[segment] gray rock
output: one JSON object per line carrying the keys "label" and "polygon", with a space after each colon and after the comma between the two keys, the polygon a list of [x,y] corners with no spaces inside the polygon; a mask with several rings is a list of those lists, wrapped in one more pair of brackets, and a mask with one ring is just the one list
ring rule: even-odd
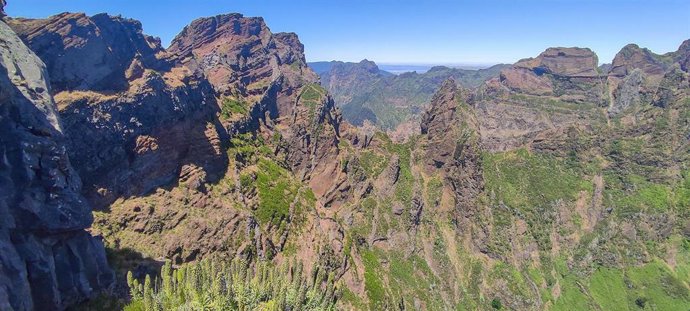
{"label": "gray rock", "polygon": [[107,264],[103,244],[84,230],[92,223],[91,209],[80,194],[81,181],[71,166],[65,148],[61,125],[46,80],[47,75],[44,63],[27,48],[5,22],[0,22],[0,310],[61,310],[75,303],[86,299],[113,283],[114,277]]}

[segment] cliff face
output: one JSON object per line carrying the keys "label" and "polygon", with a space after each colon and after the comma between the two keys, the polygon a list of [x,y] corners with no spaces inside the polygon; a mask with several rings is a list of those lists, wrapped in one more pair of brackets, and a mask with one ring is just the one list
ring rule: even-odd
{"label": "cliff face", "polygon": [[91,209],[80,193],[81,183],[78,175],[72,168],[67,154],[62,126],[46,80],[48,74],[44,63],[27,48],[6,23],[0,21],[0,62],[0,156],[3,160],[0,164],[0,263],[0,310],[61,310],[68,306],[92,296],[98,291],[111,285],[114,279],[106,261],[103,244],[84,230],[92,223]]}
{"label": "cliff face", "polygon": [[62,13],[46,19],[10,19],[9,23],[24,41],[28,42],[32,50],[43,59],[46,64],[54,92],[71,90],[118,91],[127,89],[129,80],[136,78],[142,74],[141,67],[161,71],[166,69],[167,64],[156,57],[162,51],[159,40],[143,34],[141,24],[134,20],[100,14],[89,17],[82,13]]}
{"label": "cliff face", "polygon": [[225,132],[215,116],[218,111],[213,88],[203,76],[182,65],[175,66],[157,40],[143,34],[140,22],[101,14],[89,18],[83,14],[63,13],[44,20],[12,19],[11,25],[47,65],[51,79],[55,86],[53,91],[69,142],[70,156],[85,185],[83,191],[88,200],[97,208],[105,208],[117,198],[143,195],[160,186],[184,182],[199,188],[205,182],[219,179],[228,161],[221,147]]}
{"label": "cliff face", "polygon": [[605,76],[599,75],[596,56],[590,49],[572,48],[550,48],[535,58],[522,60],[508,68],[502,70],[499,78],[489,80],[476,90],[470,100],[476,108],[481,130],[483,143],[488,150],[495,151],[509,150],[527,146],[548,136],[562,136],[565,129],[573,126],[584,129],[595,127],[605,123],[606,119],[602,112],[608,105],[608,94]]}
{"label": "cliff face", "polygon": [[[232,14],[197,20],[183,30],[175,39],[169,51],[162,49],[158,41],[142,34],[140,23],[131,20],[103,15],[91,16],[64,13],[45,20],[13,19],[11,24],[56,74],[55,82],[63,87],[53,90],[68,141],[68,151],[84,183],[83,193],[92,204],[100,209],[94,231],[104,234],[110,247],[130,248],[152,256],[163,256],[183,263],[218,251],[251,258],[274,258],[305,227],[321,221],[312,219],[296,228],[289,224],[307,216],[294,205],[315,208],[315,200],[335,206],[343,202],[334,198],[347,184],[338,151],[340,116],[326,92],[317,84],[314,73],[306,66],[303,47],[294,33],[272,34],[261,19]],[[264,187],[246,194],[239,177],[267,178],[264,170],[277,170],[280,175],[267,175],[290,185],[294,194],[278,193],[267,198]],[[68,66],[86,55],[94,59],[113,59],[105,66]],[[241,151],[245,142],[263,152],[270,148],[272,154],[249,157]],[[303,183],[309,185],[309,195],[302,187],[292,188]],[[256,141],[247,141],[248,134]]]}
{"label": "cliff face", "polygon": [[178,62],[203,71],[221,97],[221,101],[241,101],[249,103],[251,114],[246,127],[231,126],[231,131],[240,132],[259,129],[268,136],[280,135],[286,159],[295,173],[306,181],[314,175],[313,183],[317,197],[323,196],[334,184],[339,171],[337,163],[340,115],[335,109],[333,102],[322,88],[316,84],[317,76],[306,64],[303,46],[294,33],[272,33],[261,18],[244,17],[239,14],[229,14],[194,20],[174,39],[169,50]]}
{"label": "cliff face", "polygon": [[315,74],[307,69],[304,57],[304,49],[295,34],[272,34],[261,17],[244,17],[240,14],[228,14],[213,17],[197,19],[183,29],[172,42],[169,50],[180,63],[187,64],[190,68],[202,70],[219,93],[226,96],[235,95],[246,96],[263,94],[269,87],[270,83],[282,75],[289,78],[287,82],[292,86],[298,86],[306,82],[314,82],[316,78]]}
{"label": "cliff face", "polygon": [[676,63],[682,71],[689,56],[687,39],[676,51],[661,55],[656,54],[645,48],[641,48],[634,44],[630,44],[621,49],[616,55],[613,61],[611,70],[608,74],[608,82],[612,100],[608,111],[611,116],[615,116],[624,111],[641,107],[646,102],[652,101],[658,89],[669,89],[661,84],[666,74]]}

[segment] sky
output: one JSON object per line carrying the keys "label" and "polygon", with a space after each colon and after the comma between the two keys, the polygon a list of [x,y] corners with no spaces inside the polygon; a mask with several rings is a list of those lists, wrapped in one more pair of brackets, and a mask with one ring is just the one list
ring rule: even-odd
{"label": "sky", "polygon": [[307,61],[358,61],[365,58],[379,63],[398,64],[481,64],[512,63],[523,58],[536,56],[548,47],[556,46],[569,47],[574,46],[591,48],[599,57],[600,63],[608,63],[625,44],[634,43],[658,53],[674,52],[683,41],[690,38],[690,0],[660,0],[654,1],[624,0],[486,0],[482,1],[400,0],[333,0],[329,1],[209,0],[8,0],[6,11],[9,16],[41,18],[66,11],[86,13],[90,15],[104,12],[140,20],[146,34],[160,37],[165,47],[182,28],[196,18],[232,12],[242,13],[246,16],[262,16],[272,32],[296,32],[305,46]]}

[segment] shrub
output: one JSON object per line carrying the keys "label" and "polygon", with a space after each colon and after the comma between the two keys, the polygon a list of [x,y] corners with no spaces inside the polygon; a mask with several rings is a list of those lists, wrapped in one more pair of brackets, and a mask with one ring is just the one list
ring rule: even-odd
{"label": "shrub", "polygon": [[491,301],[491,304],[492,308],[498,310],[502,309],[502,304],[500,300],[495,298]]}
{"label": "shrub", "polygon": [[311,276],[304,276],[302,264],[287,264],[277,267],[265,262],[257,263],[253,268],[241,260],[222,261],[210,260],[203,260],[197,263],[184,265],[177,269],[173,269],[170,262],[166,262],[159,275],[154,279],[147,275],[143,284],[133,277],[131,272],[126,276],[132,300],[125,310],[135,311],[142,310],[227,310],[334,310],[337,298],[334,273],[327,274],[316,266]]}

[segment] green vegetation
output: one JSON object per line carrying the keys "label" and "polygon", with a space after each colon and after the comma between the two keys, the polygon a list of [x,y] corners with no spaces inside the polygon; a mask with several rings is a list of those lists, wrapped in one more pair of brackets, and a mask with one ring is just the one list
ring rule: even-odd
{"label": "green vegetation", "polygon": [[239,260],[225,261],[203,260],[198,263],[184,265],[174,270],[169,262],[164,265],[159,275],[154,279],[147,275],[143,284],[133,277],[131,272],[126,276],[132,299],[131,303],[124,309],[128,311],[171,310],[310,310],[316,311],[325,310],[334,310],[338,295],[333,274],[326,275],[323,269],[315,268],[311,276],[304,273],[301,263],[290,265],[285,264],[280,267],[275,267],[268,263],[260,262],[253,268]]}
{"label": "green vegetation", "polygon": [[391,154],[395,154],[398,156],[400,169],[398,180],[396,184],[395,195],[398,200],[407,205],[411,203],[413,195],[413,188],[415,181],[411,168],[411,153],[417,141],[414,138],[403,144],[397,144],[392,142],[388,139],[386,143],[386,148]]}
{"label": "green vegetation", "polygon": [[502,304],[500,300],[496,298],[492,300],[491,303],[492,308],[496,310],[501,310],[502,308]]}
{"label": "green vegetation", "polygon": [[377,153],[374,151],[366,150],[361,152],[359,158],[360,164],[366,173],[368,177],[373,178],[378,177],[385,168],[388,163],[386,156]]}
{"label": "green vegetation", "polygon": [[248,133],[246,134],[239,134],[230,139],[231,146],[227,152],[231,159],[245,163],[252,163],[258,161],[258,157],[270,157],[273,153],[270,147],[267,146],[261,137],[256,137]]}
{"label": "green vegetation", "polygon": [[430,206],[435,207],[439,205],[442,197],[443,191],[443,184],[442,179],[436,176],[430,179],[427,183],[427,188],[426,192],[427,196],[427,202]]}
{"label": "green vegetation", "polygon": [[[443,300],[438,291],[439,281],[429,267],[425,260],[415,255],[407,257],[399,252],[387,252],[377,249],[370,250],[365,249],[360,251],[365,270],[364,279],[370,310],[384,310],[397,307],[401,303],[405,305],[407,309],[414,309],[414,297],[424,302],[429,310],[443,310]],[[387,267],[380,264],[382,260],[389,263]]]}
{"label": "green vegetation", "polygon": [[365,290],[370,303],[370,309],[375,310],[379,310],[384,306],[385,302],[386,293],[379,273],[382,273],[381,268],[377,258],[373,251],[365,250],[361,254],[365,269],[364,277],[365,281]]}
{"label": "green vegetation", "polygon": [[322,88],[319,84],[311,83],[304,86],[300,94],[299,99],[300,104],[306,106],[309,110],[309,118],[313,118],[315,114],[316,108],[320,103],[322,99],[326,94],[326,90]]}
{"label": "green vegetation", "polygon": [[[251,193],[255,188],[258,195],[259,203],[254,213],[258,222],[263,225],[270,223],[279,226],[285,221],[298,221],[304,207],[313,207],[316,200],[312,191],[295,178],[287,168],[277,162],[274,158],[272,149],[267,145],[261,137],[254,137],[249,134],[241,134],[231,138],[231,147],[228,151],[229,156],[245,166],[240,173],[239,180],[241,190],[245,193]],[[275,136],[270,140],[279,141]]]}
{"label": "green vegetation", "polygon": [[606,182],[608,186],[606,190],[606,201],[607,205],[616,207],[618,215],[627,216],[643,211],[653,213],[667,211],[673,207],[671,187],[664,185],[650,182],[638,175],[620,175],[608,174],[606,177]]}
{"label": "green vegetation", "polygon": [[[549,250],[551,246],[550,232],[558,204],[567,203],[572,204],[576,199],[580,191],[592,191],[592,183],[587,182],[578,168],[568,166],[565,161],[552,156],[540,154],[530,154],[527,150],[522,149],[516,151],[491,154],[485,153],[483,157],[484,173],[484,179],[487,191],[494,200],[491,204],[496,206],[493,214],[497,235],[501,233],[499,228],[511,226],[514,215],[523,219],[528,224],[530,232],[538,244],[541,250]],[[494,240],[494,249],[499,253],[507,251],[508,246],[506,238]]]}
{"label": "green vegetation", "polygon": [[582,280],[570,275],[561,280],[561,295],[556,301],[553,310],[610,310],[614,311],[643,310],[687,310],[690,306],[690,290],[687,283],[680,280],[677,275],[661,262],[656,261],[637,267],[631,267],[622,269],[616,268],[599,268],[586,280]]}
{"label": "green vegetation", "polygon": [[532,209],[544,208],[558,200],[575,200],[580,190],[591,190],[591,184],[583,181],[581,174],[573,168],[567,167],[563,161],[551,156],[538,154],[531,154],[523,149],[513,152],[489,154],[485,153],[483,158],[485,171],[484,176],[488,190],[494,192],[499,200],[511,207],[517,208],[524,212],[528,212]]}
{"label": "green vegetation", "polygon": [[298,194],[300,185],[292,180],[291,176],[288,170],[281,167],[273,161],[266,159],[259,159],[256,181],[260,202],[259,206],[255,213],[257,219],[262,225],[272,221],[276,224],[280,224],[280,222],[288,217],[290,213],[290,206]]}
{"label": "green vegetation", "polygon": [[236,99],[231,97],[224,97],[221,102],[221,110],[220,114],[222,119],[228,119],[235,115],[246,115],[249,111],[248,103]]}

